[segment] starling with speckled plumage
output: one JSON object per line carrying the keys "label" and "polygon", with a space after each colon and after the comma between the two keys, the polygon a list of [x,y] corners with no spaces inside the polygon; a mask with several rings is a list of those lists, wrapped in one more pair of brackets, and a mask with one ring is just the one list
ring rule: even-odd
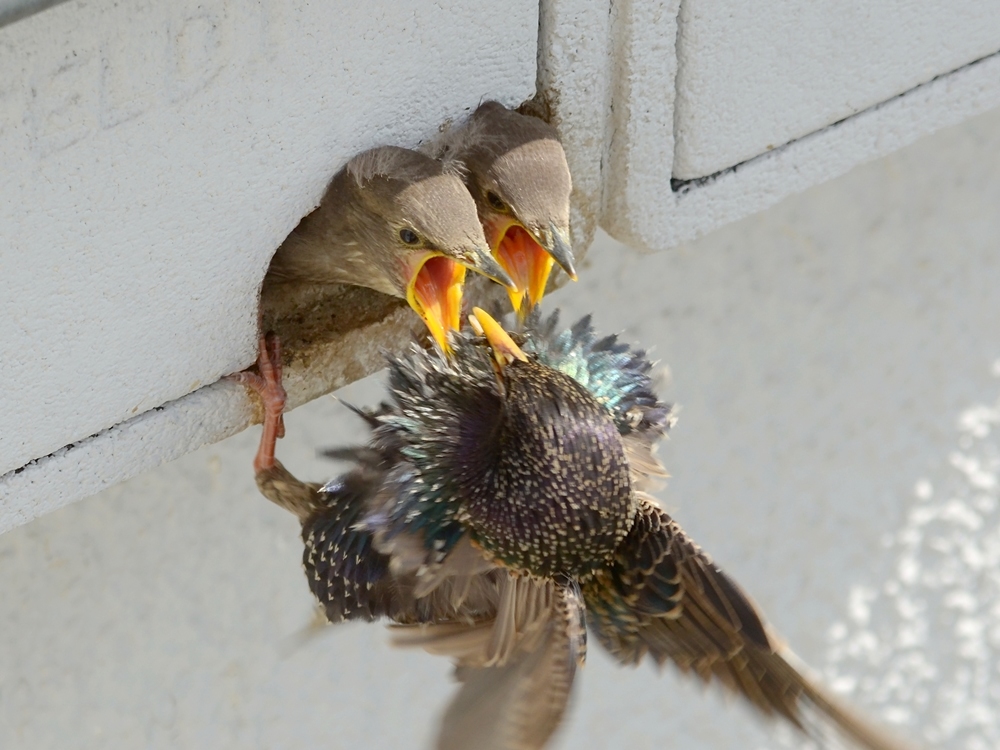
{"label": "starling with speckled plumage", "polygon": [[829,724],[857,746],[883,749],[904,747],[837,701],[797,665],[794,655],[778,641],[752,602],[645,492],[665,474],[652,453],[673,421],[672,410],[653,393],[648,359],[612,338],[597,339],[588,319],[562,330],[555,319],[530,318],[516,340],[479,309],[473,322],[483,335],[457,335],[452,357],[418,348],[389,364],[390,403],[365,416],[374,433],[369,446],[334,453],[354,460],[357,468],[323,488],[298,483],[279,467],[258,473],[258,483],[266,496],[296,511],[303,522],[306,574],[331,620],[386,618],[395,623],[396,642],[452,657],[463,685],[443,717],[437,748],[542,748],[563,719],[577,668],[585,658],[588,630],[620,663],[636,664],[647,656],[730,689],[766,715],[781,717],[807,733]]}

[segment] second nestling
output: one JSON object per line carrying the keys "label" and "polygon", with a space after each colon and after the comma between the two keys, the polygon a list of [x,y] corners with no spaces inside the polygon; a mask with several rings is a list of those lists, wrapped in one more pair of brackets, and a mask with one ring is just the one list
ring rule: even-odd
{"label": "second nestling", "polygon": [[577,280],[570,241],[569,217],[572,182],[566,157],[555,128],[542,120],[511,111],[496,102],[484,102],[462,126],[448,129],[427,148],[436,158],[461,165],[463,178],[475,202],[487,241],[494,255],[514,281],[514,288],[509,289],[512,305],[517,312],[527,294],[529,308],[541,302],[554,263],[558,264],[572,280]]}

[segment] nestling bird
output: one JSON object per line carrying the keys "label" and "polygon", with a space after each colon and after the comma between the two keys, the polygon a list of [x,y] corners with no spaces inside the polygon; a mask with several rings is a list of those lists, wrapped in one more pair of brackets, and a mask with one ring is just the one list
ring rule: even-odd
{"label": "nestling bird", "polygon": [[529,306],[537,305],[545,292],[554,261],[575,281],[576,275],[570,240],[569,224],[571,177],[565,154],[554,127],[540,119],[515,112],[494,101],[486,101],[462,125],[448,129],[426,148],[430,154],[446,162],[456,162],[461,165],[467,187],[475,202],[489,247],[515,283],[508,291],[514,310],[519,311],[524,300]]}
{"label": "nestling bird", "polygon": [[265,283],[303,282],[313,285],[346,284],[368,287],[393,296],[404,298],[425,322],[439,345],[446,346],[447,332],[458,328],[461,311],[462,288],[467,266],[510,288],[514,283],[492,256],[478,220],[476,206],[461,180],[443,164],[416,151],[388,145],[363,152],[350,160],[333,178],[318,208],[304,218],[275,252]]}
{"label": "nestling bird", "polygon": [[[331,620],[387,618],[394,623],[397,642],[452,657],[463,683],[443,720],[437,748],[543,748],[562,720],[578,666],[584,663],[588,630],[622,664],[636,664],[647,656],[739,694],[766,716],[783,718],[806,733],[821,719],[859,747],[884,749],[904,747],[842,704],[803,672],[741,588],[715,565],[646,491],[664,475],[653,448],[673,422],[672,410],[653,393],[648,359],[611,337],[598,340],[588,319],[561,330],[556,317],[529,316],[516,340],[488,315],[476,308],[472,331],[456,335],[452,356],[415,347],[405,357],[389,362],[390,403],[365,416],[374,433],[368,446],[334,453],[355,460],[356,468],[323,488],[298,482],[273,459],[274,431],[266,429],[254,468],[263,494],[296,513],[303,522],[304,564],[309,584]],[[262,347],[259,379],[246,381],[263,393],[272,426],[280,414],[280,373],[273,370],[274,350]]]}

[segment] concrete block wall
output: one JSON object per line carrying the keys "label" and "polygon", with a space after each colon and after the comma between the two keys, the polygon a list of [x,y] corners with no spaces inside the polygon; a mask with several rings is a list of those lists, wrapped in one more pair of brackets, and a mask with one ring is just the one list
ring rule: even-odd
{"label": "concrete block wall", "polygon": [[[110,5],[73,1],[0,29],[0,67],[11,72],[0,85],[0,189],[9,199],[0,208],[0,376],[9,385],[0,414],[0,532],[246,427],[255,417],[242,390],[217,380],[253,361],[257,291],[270,254],[295,223],[314,206],[331,174],[351,153],[380,142],[414,145],[488,96],[514,105],[536,95],[562,134],[574,176],[573,239],[582,254],[598,226],[634,247],[659,251],[735,220],[939,128],[1000,104],[1000,1],[941,5],[921,0],[879,6],[839,5],[836,9],[778,0],[726,10],[695,0],[603,2],[572,0],[519,1],[504,7],[503,34],[497,33],[495,5],[477,0],[361,6],[344,2],[302,5],[234,0],[153,4],[130,0]],[[400,346],[412,332],[406,310],[391,309],[338,336],[308,370],[288,372],[293,406],[378,368],[381,348]]]}

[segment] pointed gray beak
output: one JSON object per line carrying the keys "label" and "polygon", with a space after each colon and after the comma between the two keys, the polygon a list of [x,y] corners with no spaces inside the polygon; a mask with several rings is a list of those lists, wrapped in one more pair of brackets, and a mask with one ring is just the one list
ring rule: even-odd
{"label": "pointed gray beak", "polygon": [[[561,230],[553,224],[549,224],[549,231],[539,238],[539,243],[553,258],[572,280],[577,281],[577,276],[574,266],[574,260],[567,232]],[[540,240],[549,240],[547,242]]]}
{"label": "pointed gray beak", "polygon": [[515,283],[486,247],[477,245],[470,262],[466,265],[470,268],[511,290],[517,290]]}

